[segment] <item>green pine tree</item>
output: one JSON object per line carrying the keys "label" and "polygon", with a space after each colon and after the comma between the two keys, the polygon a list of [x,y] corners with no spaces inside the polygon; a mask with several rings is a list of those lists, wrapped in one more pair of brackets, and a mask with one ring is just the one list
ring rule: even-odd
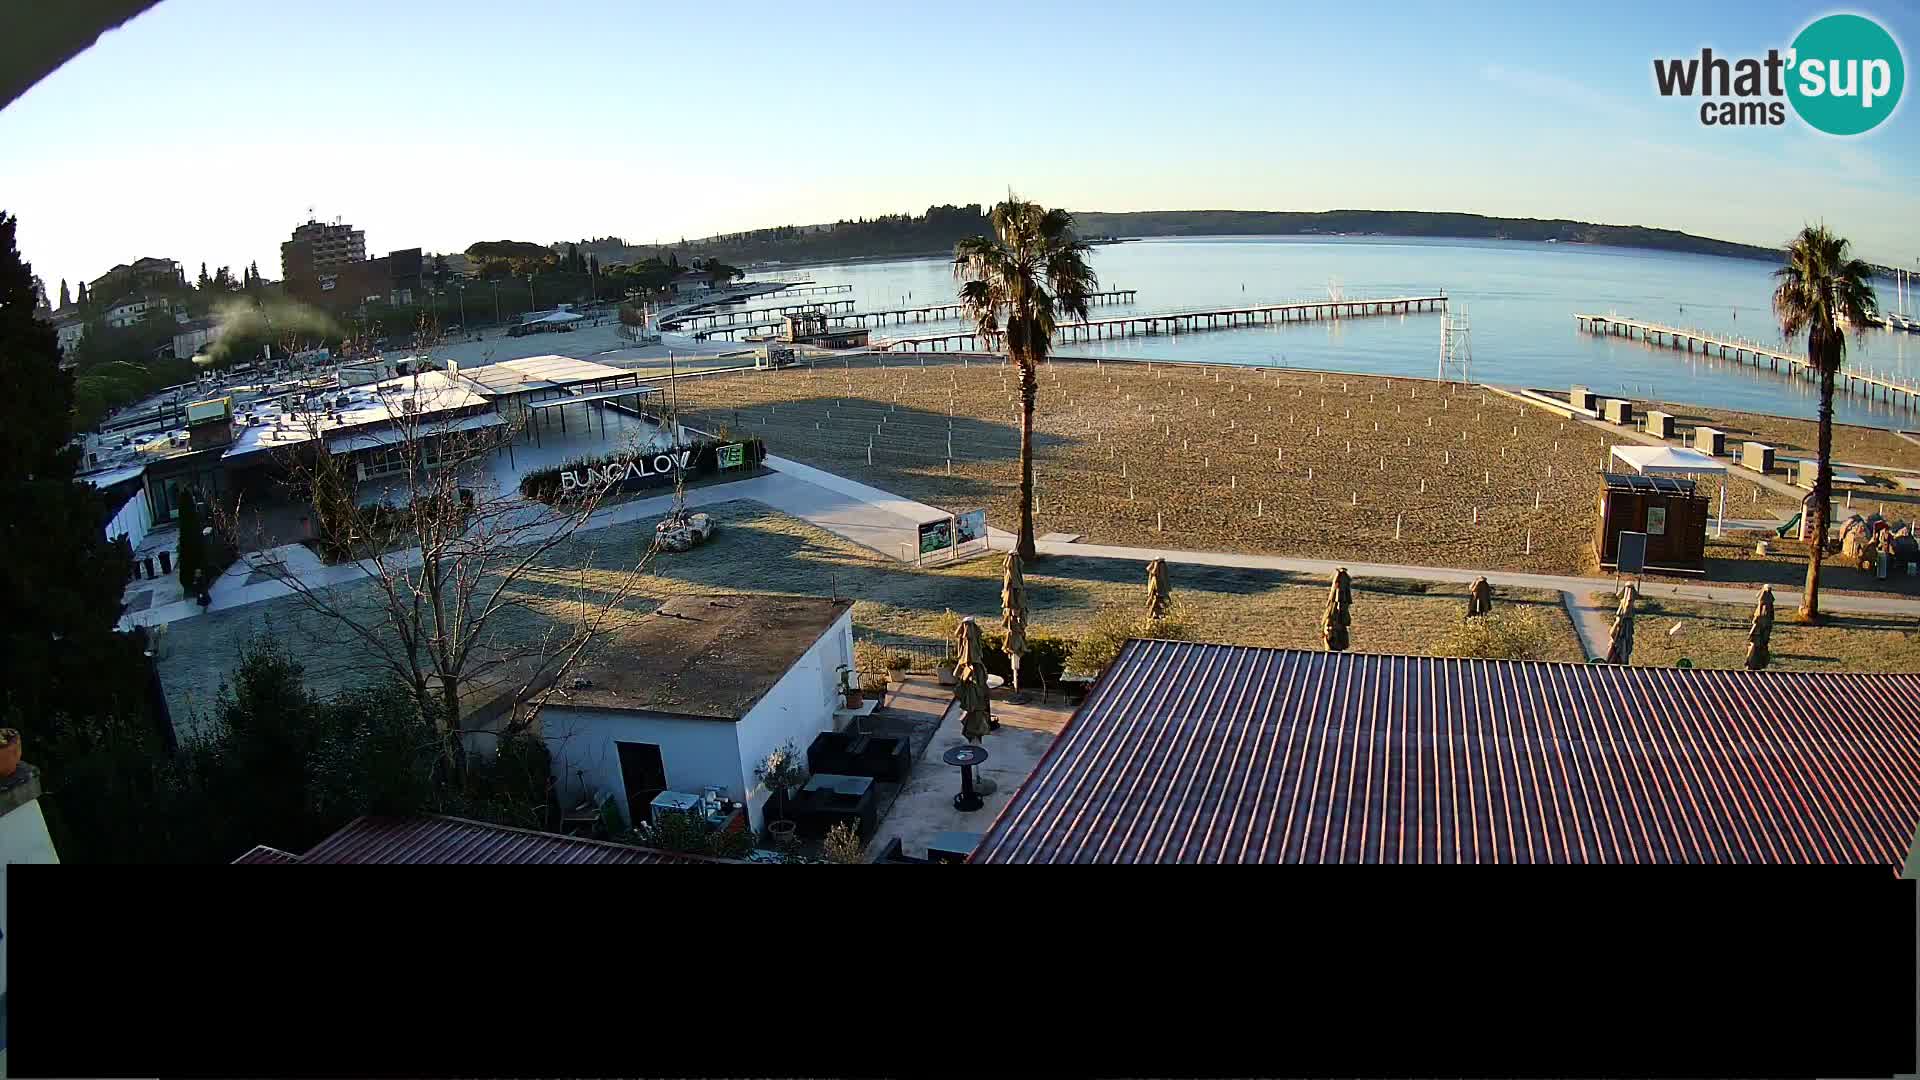
{"label": "green pine tree", "polygon": [[122,682],[99,669],[99,652],[110,651],[132,556],[124,541],[110,542],[103,532],[111,511],[91,484],[74,479],[82,451],[72,443],[73,376],[60,368],[61,355],[53,328],[32,312],[32,273],[16,251],[16,218],[0,212],[0,388],[0,504],[8,509],[0,518],[0,713],[17,716],[16,726],[43,724],[59,710],[90,708]]}

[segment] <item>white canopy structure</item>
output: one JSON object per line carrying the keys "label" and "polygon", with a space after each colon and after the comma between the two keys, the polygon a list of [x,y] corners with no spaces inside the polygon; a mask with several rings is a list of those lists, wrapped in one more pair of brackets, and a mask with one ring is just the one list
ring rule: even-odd
{"label": "white canopy structure", "polygon": [[576,322],[585,317],[577,313],[565,310],[556,310],[536,319],[526,320],[527,324],[560,324]]}
{"label": "white canopy structure", "polygon": [[[1611,458],[1619,460],[1635,472],[1644,475],[1671,475],[1701,473],[1726,475],[1728,471],[1726,464],[1711,456],[1692,449],[1659,445],[1635,445],[1611,446]],[[1715,528],[1717,535],[1723,535],[1726,509],[1726,495],[1724,478],[1719,487],[1719,513]]]}
{"label": "white canopy structure", "polygon": [[1611,448],[1611,457],[1617,459],[1634,471],[1644,475],[1667,475],[1701,473],[1726,474],[1727,465],[1713,457],[1692,449],[1649,445],[1616,445]]}

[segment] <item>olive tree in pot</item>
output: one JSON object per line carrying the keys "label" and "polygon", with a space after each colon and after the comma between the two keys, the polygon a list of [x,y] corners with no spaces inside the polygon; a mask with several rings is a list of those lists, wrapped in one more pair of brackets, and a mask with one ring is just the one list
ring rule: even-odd
{"label": "olive tree in pot", "polygon": [[768,823],[767,830],[775,846],[790,842],[796,831],[796,824],[787,818],[788,803],[807,779],[807,772],[802,758],[793,741],[789,740],[769,753],[756,769],[756,777],[770,792],[769,804],[778,816],[777,820]]}
{"label": "olive tree in pot", "polygon": [[961,617],[951,609],[947,609],[936,623],[936,631],[942,640],[944,651],[942,660],[937,664],[936,669],[939,685],[949,687],[957,685],[955,673],[957,664],[957,644]]}

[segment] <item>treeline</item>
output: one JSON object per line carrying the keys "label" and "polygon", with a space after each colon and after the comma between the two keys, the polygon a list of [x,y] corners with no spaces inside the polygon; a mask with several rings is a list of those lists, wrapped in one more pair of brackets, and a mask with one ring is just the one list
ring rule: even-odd
{"label": "treeline", "polygon": [[987,218],[981,204],[931,206],[921,215],[900,214],[840,221],[824,225],[786,226],[713,236],[685,244],[684,250],[737,263],[773,261],[790,262],[891,255],[906,255],[950,251],[959,239],[988,232]]}
{"label": "treeline", "polygon": [[[549,825],[549,753],[536,737],[503,740],[498,753],[454,772],[444,757],[445,741],[403,685],[376,682],[322,696],[306,686],[304,669],[281,644],[264,634],[249,643],[211,711],[176,749],[165,746],[155,726],[132,707],[89,716],[59,715],[32,725],[32,759],[46,769],[48,823],[61,859],[71,863],[225,863],[259,843],[301,853],[359,816],[445,813],[536,829]],[[126,666],[144,663],[130,654]]]}
{"label": "treeline", "polygon": [[1724,241],[1668,229],[1599,224],[1561,219],[1502,218],[1471,214],[1410,211],[1344,210],[1311,213],[1301,212],[1210,210],[1206,211],[1080,212],[1074,216],[1082,234],[1130,237],[1185,236],[1374,234],[1405,237],[1489,239],[1582,243],[1753,259],[1778,260],[1779,249]]}

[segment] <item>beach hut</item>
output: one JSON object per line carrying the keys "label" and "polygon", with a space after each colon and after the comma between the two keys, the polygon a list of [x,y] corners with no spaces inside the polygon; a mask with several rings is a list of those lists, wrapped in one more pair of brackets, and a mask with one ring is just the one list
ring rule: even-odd
{"label": "beach hut", "polygon": [[[1619,533],[1628,531],[1647,533],[1646,563],[1649,568],[1694,573],[1702,573],[1709,505],[1690,476],[1705,474],[1726,475],[1725,464],[1697,451],[1669,446],[1615,445],[1609,458],[1623,467],[1621,472],[1603,472],[1603,487],[1599,497],[1599,524],[1595,542],[1600,565],[1607,568],[1617,563]],[[1724,518],[1724,482],[1720,489],[1721,517]]]}

